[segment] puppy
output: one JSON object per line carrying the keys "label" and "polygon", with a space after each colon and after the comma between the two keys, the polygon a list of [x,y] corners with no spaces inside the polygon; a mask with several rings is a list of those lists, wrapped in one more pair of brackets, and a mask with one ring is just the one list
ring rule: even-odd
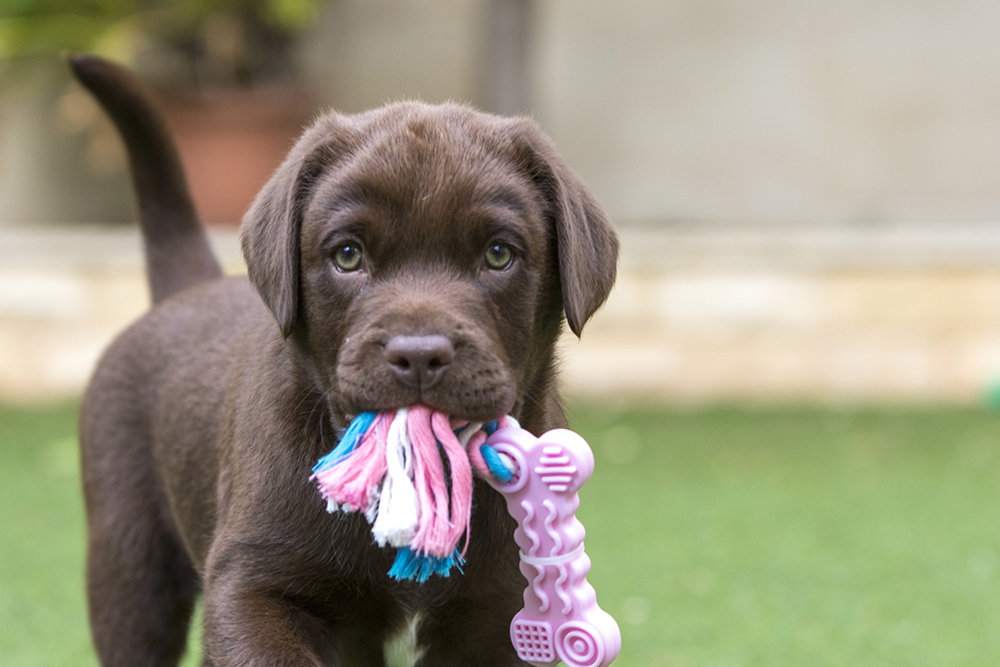
{"label": "puppy", "polygon": [[463,573],[418,584],[389,579],[392,553],[374,544],[363,515],[328,513],[309,477],[312,466],[360,410],[392,410],[418,402],[462,419],[485,422],[509,413],[535,434],[564,425],[554,378],[554,346],[565,318],[576,335],[606,299],[615,278],[618,243],[604,213],[533,121],[495,117],[455,104],[398,103],[359,115],[323,114],[301,137],[243,218],[242,242],[250,278],[223,278],[189,198],[180,163],[165,125],[132,74],[94,56],[76,56],[70,66],[113,118],[127,145],[139,206],[154,308],[113,342],[99,363],[82,403],[81,442],[88,529],[87,587],[93,639],[103,665],[175,665],[181,656],[196,595],[203,592],[205,665],[384,665],[383,643],[416,615],[420,666],[520,665],[509,640],[509,622],[523,602],[513,524],[500,495],[478,480],[474,490],[471,538]]}

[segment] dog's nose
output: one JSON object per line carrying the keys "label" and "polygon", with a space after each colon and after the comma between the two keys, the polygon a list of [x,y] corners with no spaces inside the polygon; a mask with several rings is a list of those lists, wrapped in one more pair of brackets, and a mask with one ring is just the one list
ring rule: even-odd
{"label": "dog's nose", "polygon": [[426,335],[410,336],[399,335],[391,337],[384,348],[384,355],[390,368],[400,381],[407,385],[424,389],[438,382],[454,357],[454,347],[447,337],[440,335]]}

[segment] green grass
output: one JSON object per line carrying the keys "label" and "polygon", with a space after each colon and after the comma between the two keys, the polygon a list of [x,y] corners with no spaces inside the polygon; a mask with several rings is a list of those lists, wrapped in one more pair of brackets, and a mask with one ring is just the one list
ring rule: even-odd
{"label": "green grass", "polygon": [[1000,415],[978,411],[841,412],[789,410],[614,413],[576,409],[573,423],[596,450],[597,469],[583,493],[579,515],[588,529],[587,547],[594,563],[591,578],[603,606],[620,620],[624,645],[620,666],[794,666],[1000,665]]}
{"label": "green grass", "polygon": [[76,438],[75,406],[42,410],[0,408],[0,660],[1,664],[21,667],[94,664],[87,631],[82,572],[85,534],[83,520]]}
{"label": "green grass", "polygon": [[[622,628],[624,647],[616,667],[830,666],[1000,665],[1000,414],[973,410],[837,411],[794,409],[659,411],[621,411],[577,404],[571,422],[594,446],[598,468],[582,493],[580,516],[588,530],[587,549],[594,563],[590,577],[602,606],[616,616]],[[75,438],[75,407],[0,410],[0,665],[94,665],[87,629],[82,577],[84,535]]]}
{"label": "green grass", "polygon": [[[75,405],[29,409],[0,406],[0,666],[25,667],[58,665],[68,667],[96,665],[87,624],[83,577],[85,534],[76,431],[77,409]],[[193,654],[185,664],[194,665],[197,656]]]}

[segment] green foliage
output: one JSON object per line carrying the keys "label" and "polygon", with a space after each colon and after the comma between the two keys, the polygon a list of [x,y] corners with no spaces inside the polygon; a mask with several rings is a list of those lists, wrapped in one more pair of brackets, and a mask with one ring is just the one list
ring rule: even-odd
{"label": "green foliage", "polygon": [[[571,411],[571,423],[594,447],[597,462],[594,477],[583,489],[580,516],[588,531],[586,546],[594,564],[589,579],[603,607],[617,617],[623,631],[624,649],[615,667],[788,666],[883,667],[937,665],[979,667],[1000,662],[1000,414],[977,410],[839,411],[792,409],[616,410],[582,405]],[[82,577],[85,539],[76,452],[74,407],[40,410],[0,409],[0,625],[0,665],[95,665],[87,634]]]}
{"label": "green foliage", "polygon": [[302,28],[315,18],[320,0],[4,0],[0,5],[0,58],[29,57],[67,51],[87,51],[127,60],[137,44],[174,43],[202,39],[207,25],[221,17],[252,23],[279,34],[291,33]]}

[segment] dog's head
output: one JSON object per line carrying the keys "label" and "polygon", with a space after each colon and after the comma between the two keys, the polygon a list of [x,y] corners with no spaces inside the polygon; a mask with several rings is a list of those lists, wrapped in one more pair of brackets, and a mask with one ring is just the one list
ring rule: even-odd
{"label": "dog's head", "polygon": [[554,346],[564,315],[576,335],[607,298],[615,278],[618,242],[602,210],[533,121],[501,118],[456,105],[435,106],[408,101],[355,116],[324,115],[305,132],[259,195],[243,221],[242,243],[250,278],[283,332],[305,355],[315,379],[342,411],[393,409],[419,402],[452,415],[478,421],[497,418],[535,391],[547,391]]}

